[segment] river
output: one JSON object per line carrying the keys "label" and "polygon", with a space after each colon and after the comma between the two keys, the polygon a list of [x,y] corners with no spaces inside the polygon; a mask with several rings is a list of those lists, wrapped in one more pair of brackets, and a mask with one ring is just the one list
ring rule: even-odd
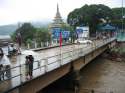
{"label": "river", "polygon": [[[92,88],[95,92],[93,93],[125,93],[125,81],[124,83],[125,79],[125,62],[117,62],[109,60],[101,56],[100,56],[94,60],[83,68],[81,71],[81,75],[82,77],[80,81],[80,92],[78,93],[91,93]],[[74,92],[66,88],[62,87],[62,83],[64,86],[65,85],[67,84],[63,84],[65,83],[65,80],[61,80],[63,81],[63,83],[62,82],[58,84],[54,84],[49,86],[50,87],[48,87],[43,90],[47,90],[48,91],[44,93],[74,93]]]}

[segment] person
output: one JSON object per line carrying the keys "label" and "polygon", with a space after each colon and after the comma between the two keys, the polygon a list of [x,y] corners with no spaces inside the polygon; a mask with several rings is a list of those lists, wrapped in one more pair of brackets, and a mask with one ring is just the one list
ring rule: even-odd
{"label": "person", "polygon": [[15,44],[12,44],[8,45],[8,51],[10,56],[14,55],[15,53],[16,55],[17,50],[14,45]]}
{"label": "person", "polygon": [[26,79],[29,79],[29,56],[27,56],[25,57],[26,61],[25,60],[26,67],[25,65],[26,68],[26,72],[25,70],[26,75]]}
{"label": "person", "polygon": [[4,80],[4,67],[2,63],[1,62],[2,62],[3,52],[2,48],[0,48],[0,82],[2,80]]}
{"label": "person", "polygon": [[7,74],[5,74],[8,79],[12,78],[11,77],[11,74],[10,65],[6,65],[5,67],[6,73]]}
{"label": "person", "polygon": [[[10,62],[9,58],[3,52],[2,48],[0,48],[0,64],[3,65],[3,67],[1,66],[3,71],[3,78],[5,73],[6,73],[10,75],[11,73],[10,73],[10,69],[8,69],[8,67],[10,68],[11,63]],[[6,66],[7,66],[7,69]],[[5,70],[4,70],[5,69]],[[9,71],[8,70],[9,70]]]}
{"label": "person", "polygon": [[2,64],[0,64],[0,81],[3,80],[4,80],[4,68]]}
{"label": "person", "polygon": [[32,78],[33,74],[32,71],[33,73],[33,67],[34,57],[31,55],[29,55],[29,73]]}
{"label": "person", "polygon": [[18,32],[16,36],[17,47],[18,53],[19,54],[21,54],[21,50],[22,40],[20,32]]}

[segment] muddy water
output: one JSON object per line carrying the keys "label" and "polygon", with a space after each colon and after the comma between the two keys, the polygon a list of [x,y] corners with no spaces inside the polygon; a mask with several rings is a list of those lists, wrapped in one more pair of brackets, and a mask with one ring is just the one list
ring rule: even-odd
{"label": "muddy water", "polygon": [[125,62],[117,62],[111,61],[101,57],[100,59],[100,57],[98,58],[91,63],[86,66],[81,72],[81,74],[83,77],[80,82],[81,86],[81,90],[90,89],[95,89],[95,91],[97,91],[109,93],[112,91],[114,92],[112,93],[125,93]]}
{"label": "muddy water", "polygon": [[[107,59],[102,57],[99,57],[97,58],[90,63],[81,70],[81,75],[82,77],[80,81],[80,89],[79,93],[91,93],[92,88],[95,92],[93,93],[125,93],[125,62],[117,62],[111,61]],[[56,84],[52,85],[45,89],[46,90],[48,91],[45,93],[74,93],[74,92],[66,88],[64,88],[65,85],[66,86],[65,81],[66,83],[65,79],[63,79],[63,83],[61,81],[61,83]],[[64,86],[62,85],[65,84],[64,85]]]}

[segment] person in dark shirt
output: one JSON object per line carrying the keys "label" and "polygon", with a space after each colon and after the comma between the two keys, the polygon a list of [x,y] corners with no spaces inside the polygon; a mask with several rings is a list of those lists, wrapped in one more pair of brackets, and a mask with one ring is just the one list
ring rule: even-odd
{"label": "person in dark shirt", "polygon": [[29,55],[29,74],[32,78],[33,74],[33,67],[34,57],[31,55]]}

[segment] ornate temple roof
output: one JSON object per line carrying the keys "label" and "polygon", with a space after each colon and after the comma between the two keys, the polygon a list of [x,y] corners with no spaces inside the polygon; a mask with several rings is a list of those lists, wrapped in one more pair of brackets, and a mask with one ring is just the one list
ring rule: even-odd
{"label": "ornate temple roof", "polygon": [[55,15],[52,25],[51,23],[51,28],[62,27],[60,26],[64,23],[60,14],[58,5],[57,3],[57,8],[56,17]]}

